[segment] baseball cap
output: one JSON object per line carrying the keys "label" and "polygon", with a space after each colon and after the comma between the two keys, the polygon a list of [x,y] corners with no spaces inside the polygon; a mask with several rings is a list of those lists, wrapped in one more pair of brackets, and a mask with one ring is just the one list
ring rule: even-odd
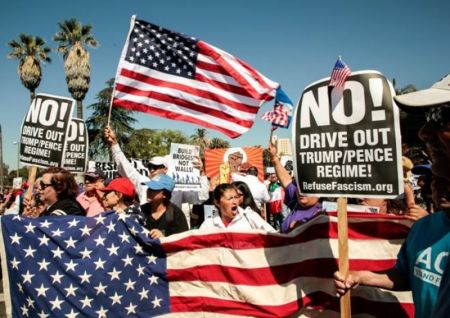
{"label": "baseball cap", "polygon": [[97,189],[100,191],[116,191],[121,193],[126,196],[130,197],[134,197],[135,193],[135,189],[134,186],[128,178],[116,178],[111,181],[108,185],[108,186],[101,188]]}
{"label": "baseball cap", "polygon": [[102,170],[101,170],[97,168],[94,167],[90,168],[86,171],[85,176],[91,177],[94,178],[100,178],[105,179],[106,177]]}
{"label": "baseball cap", "polygon": [[151,179],[150,181],[143,183],[142,184],[147,186],[149,189],[154,190],[162,190],[164,189],[169,191],[172,192],[175,186],[175,183],[173,179],[169,176],[165,174],[159,174]]}
{"label": "baseball cap", "polygon": [[447,103],[450,102],[450,73],[442,79],[434,84],[430,88],[397,96],[394,97],[395,101],[402,109],[407,110],[414,110],[412,109],[420,110],[421,108],[425,108]]}
{"label": "baseball cap", "polygon": [[163,166],[167,168],[168,168],[168,164],[167,159],[165,156],[155,156],[149,161],[149,165],[158,166]]}

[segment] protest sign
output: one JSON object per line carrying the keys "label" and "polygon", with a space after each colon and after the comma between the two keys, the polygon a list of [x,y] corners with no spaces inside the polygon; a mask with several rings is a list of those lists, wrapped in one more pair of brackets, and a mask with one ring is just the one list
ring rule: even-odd
{"label": "protest sign", "polygon": [[393,88],[383,75],[375,71],[352,72],[342,88],[332,88],[328,86],[329,79],[321,80],[306,87],[296,110],[293,132],[295,152],[294,161],[297,179],[302,192],[306,194],[333,197],[376,197],[393,198],[403,191],[399,118],[398,110],[393,101]]}
{"label": "protest sign", "polygon": [[167,174],[173,178],[176,184],[175,189],[182,191],[200,191],[200,171],[194,168],[193,163],[194,161],[199,160],[199,146],[189,145],[185,144],[171,143],[170,157],[169,162],[169,167]]}
{"label": "protest sign", "polygon": [[41,167],[62,167],[65,150],[65,144],[67,137],[74,101],[75,100],[63,97],[44,94],[37,94],[33,100],[21,127],[20,152],[19,157],[21,163]]}
{"label": "protest sign", "polygon": [[262,154],[263,151],[261,147],[234,147],[236,148],[206,149],[205,150],[205,171],[207,176],[212,180],[216,178],[218,179],[219,183],[227,183],[231,182],[231,174],[239,172],[240,165],[246,162],[258,169],[258,178],[262,181],[264,177]]}
{"label": "protest sign", "polygon": [[[94,167],[101,170],[105,175],[107,179],[112,179],[116,178],[120,176],[119,172],[117,168],[117,164],[114,162],[91,161],[90,161],[88,163],[88,169]],[[148,170],[147,168],[149,160],[146,159],[142,160],[130,159],[130,163],[138,172],[140,174],[147,177],[148,175]]]}
{"label": "protest sign", "polygon": [[66,148],[63,166],[66,170],[73,172],[82,172],[86,171],[86,166],[88,158],[88,140],[87,129],[85,124],[83,120],[76,118],[72,118],[69,126],[69,130],[66,143]]}

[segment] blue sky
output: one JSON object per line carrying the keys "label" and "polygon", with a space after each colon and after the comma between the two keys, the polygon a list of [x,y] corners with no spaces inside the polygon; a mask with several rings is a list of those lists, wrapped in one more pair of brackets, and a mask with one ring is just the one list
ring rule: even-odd
{"label": "blue sky", "polygon": [[[0,93],[2,97],[0,123],[2,128],[4,161],[14,170],[17,165],[17,146],[12,142],[19,139],[21,122],[29,106],[29,93],[22,85],[17,74],[17,61],[5,58],[10,51],[7,43],[12,39],[16,39],[21,32],[43,37],[51,48],[57,48],[51,37],[58,31],[57,22],[74,17],[84,24],[93,25],[93,34],[100,43],[100,47],[91,51],[91,86],[83,104],[88,105],[94,103],[96,94],[104,87],[107,80],[115,75],[119,58],[129,27],[130,18],[134,13],[139,18],[197,38],[210,43],[242,59],[271,79],[279,82],[294,102],[298,101],[305,86],[329,75],[338,55],[342,55],[343,59],[353,71],[370,69],[380,71],[389,79],[396,78],[398,88],[412,83],[420,89],[428,87],[450,71],[449,53],[450,45],[448,38],[450,1],[373,0],[321,1],[281,0],[173,1],[128,0],[124,1],[85,0],[69,1],[53,0],[33,1],[15,0],[8,3],[0,12]],[[43,79],[37,92],[70,97],[65,82],[62,57],[52,51],[52,63],[43,66]],[[232,146],[266,145],[270,131],[270,123],[258,119],[251,130],[233,141],[222,134],[211,131],[209,137],[219,137],[230,141]],[[178,129],[190,136],[198,126],[137,113],[138,124],[134,128]],[[270,101],[262,106],[259,115],[273,107]],[[290,130],[278,130],[279,137],[290,137]],[[85,110],[85,119],[91,114]]]}

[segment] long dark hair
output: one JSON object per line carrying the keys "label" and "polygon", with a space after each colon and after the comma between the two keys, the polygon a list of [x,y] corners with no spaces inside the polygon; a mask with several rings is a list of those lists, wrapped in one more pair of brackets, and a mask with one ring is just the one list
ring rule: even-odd
{"label": "long dark hair", "polygon": [[243,197],[244,199],[241,208],[245,209],[248,207],[252,208],[251,209],[259,214],[261,214],[261,212],[256,203],[248,186],[245,182],[240,181],[236,181],[232,183],[241,193],[242,191]]}

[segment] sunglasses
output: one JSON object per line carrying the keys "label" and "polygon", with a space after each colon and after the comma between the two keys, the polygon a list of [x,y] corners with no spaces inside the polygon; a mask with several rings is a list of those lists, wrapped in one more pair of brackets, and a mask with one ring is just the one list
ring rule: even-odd
{"label": "sunglasses", "polygon": [[165,166],[163,165],[157,165],[149,164],[148,167],[149,170],[157,170],[165,168]]}
{"label": "sunglasses", "polygon": [[446,105],[444,106],[436,107],[432,107],[430,110],[425,113],[425,117],[427,122],[432,122],[439,125],[441,129],[443,126],[449,122],[450,114],[450,107]]}
{"label": "sunglasses", "polygon": [[44,190],[48,187],[52,186],[51,182],[50,184],[47,184],[42,181],[40,181],[40,187],[43,191]]}

